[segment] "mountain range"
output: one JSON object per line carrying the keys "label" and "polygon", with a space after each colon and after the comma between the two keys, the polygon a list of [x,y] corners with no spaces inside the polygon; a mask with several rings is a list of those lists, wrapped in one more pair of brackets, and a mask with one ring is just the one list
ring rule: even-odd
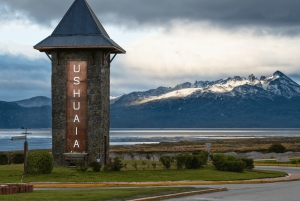
{"label": "mountain range", "polygon": [[270,76],[263,76],[258,79],[253,75],[249,75],[248,78],[237,76],[227,78],[214,81],[197,81],[193,84],[188,82],[178,85],[173,88],[169,87],[161,87],[143,92],[133,92],[119,97],[111,105],[111,127],[124,128],[225,128],[300,128],[300,86],[280,71],[277,71]]}
{"label": "mountain range", "polygon": [[[197,81],[192,84],[188,82],[172,87],[161,87],[142,92],[134,92],[115,97],[110,97],[111,110],[110,119],[112,128],[300,128],[300,86],[286,75],[279,71],[277,71],[270,76],[263,76],[258,79],[253,75],[249,75],[248,78],[237,76],[227,78],[214,81]],[[21,127],[40,128],[51,127],[51,99],[44,97],[33,97],[35,98],[12,102],[6,102],[0,101],[0,128],[17,128]]]}

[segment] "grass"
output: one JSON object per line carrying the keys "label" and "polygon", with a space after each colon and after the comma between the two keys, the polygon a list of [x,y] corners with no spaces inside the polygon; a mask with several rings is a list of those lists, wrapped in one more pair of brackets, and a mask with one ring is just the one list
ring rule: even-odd
{"label": "grass", "polygon": [[270,160],[258,160],[254,161],[254,164],[257,165],[265,165],[263,164],[270,165],[291,165],[291,164],[296,166],[300,166],[300,159],[298,158],[290,158],[290,162],[276,162],[276,159]]}
{"label": "grass", "polygon": [[42,175],[26,175],[21,182],[21,180],[23,173],[23,165],[8,165],[0,166],[0,183],[36,182],[135,182],[158,181],[169,181],[192,180],[221,181],[254,179],[263,178],[271,178],[285,176],[286,173],[274,171],[246,170],[242,173],[217,171],[214,167],[209,165],[199,169],[188,169],[176,170],[174,166],[169,170],[163,169],[159,162],[156,162],[157,166],[155,170],[151,167],[152,161],[146,161],[146,165],[142,166],[142,161],[135,161],[138,165],[138,170],[136,170],[132,167],[133,161],[124,161],[127,165],[127,169],[123,169],[118,172],[92,172],[90,169],[86,172],[78,172],[75,168],[57,167],[54,168],[51,174]]}
{"label": "grass", "polygon": [[84,189],[78,190],[68,190],[46,191],[43,190],[39,191],[35,191],[32,193],[21,194],[7,195],[0,195],[1,201],[12,201],[10,200],[19,201],[36,201],[34,200],[41,201],[39,200],[56,201],[60,200],[69,201],[82,200],[86,201],[93,200],[126,200],[141,197],[151,196],[158,195],[174,193],[190,191],[195,190],[195,188],[187,187],[178,187],[174,188],[168,187],[166,188],[130,188],[110,189],[106,189],[88,190]]}

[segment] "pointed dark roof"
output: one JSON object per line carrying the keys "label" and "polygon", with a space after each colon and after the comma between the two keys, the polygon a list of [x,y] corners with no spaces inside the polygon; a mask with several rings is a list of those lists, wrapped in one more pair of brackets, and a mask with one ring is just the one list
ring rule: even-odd
{"label": "pointed dark roof", "polygon": [[76,0],[69,9],[63,18],[50,36],[34,46],[34,48],[43,52],[48,51],[53,49],[70,48],[101,48],[110,49],[114,53],[125,53],[127,52],[111,39],[100,22],[97,17],[88,4],[85,0]]}

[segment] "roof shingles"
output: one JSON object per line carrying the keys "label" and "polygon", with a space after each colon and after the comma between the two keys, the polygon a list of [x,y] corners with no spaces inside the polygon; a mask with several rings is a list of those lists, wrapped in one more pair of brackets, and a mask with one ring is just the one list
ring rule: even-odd
{"label": "roof shingles", "polygon": [[105,48],[109,49],[114,53],[125,53],[127,52],[111,39],[98,19],[86,1],[87,0],[76,0],[69,9],[63,18],[50,36],[43,40],[41,42],[34,46],[34,48],[41,51],[45,51],[53,49],[66,48]]}

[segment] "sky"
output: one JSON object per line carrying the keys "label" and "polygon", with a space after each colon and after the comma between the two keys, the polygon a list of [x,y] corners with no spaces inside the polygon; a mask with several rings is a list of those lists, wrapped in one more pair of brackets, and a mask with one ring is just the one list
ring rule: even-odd
{"label": "sky", "polygon": [[[242,76],[247,77],[252,74],[259,78],[263,75],[270,76],[278,70],[300,83],[300,21],[300,0],[164,0],[86,0],[89,4],[112,39],[120,45],[128,53],[118,55],[111,65],[111,95],[115,96],[136,91],[144,91],[162,86],[173,87],[184,82],[211,81],[236,76]],[[0,0],[0,101],[14,101],[39,96],[51,97],[51,62],[45,54],[33,49],[33,46],[51,34],[74,0]]]}

